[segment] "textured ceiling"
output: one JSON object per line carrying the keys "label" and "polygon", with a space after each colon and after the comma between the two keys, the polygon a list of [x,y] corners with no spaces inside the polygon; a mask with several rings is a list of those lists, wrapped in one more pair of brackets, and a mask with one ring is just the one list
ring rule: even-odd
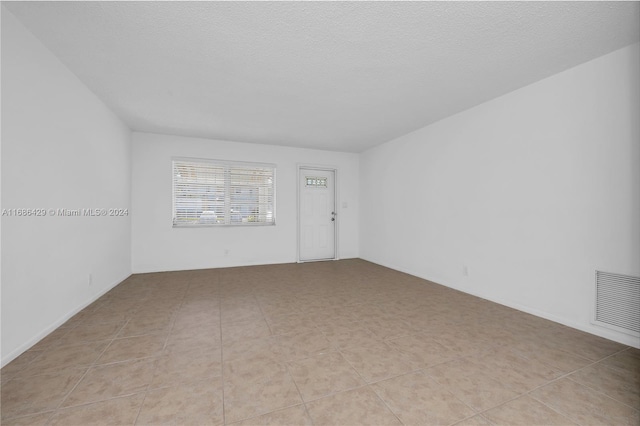
{"label": "textured ceiling", "polygon": [[639,40],[639,2],[275,2],[2,2],[5,6],[93,91],[134,130],[250,142],[358,152],[387,141],[468,108]]}

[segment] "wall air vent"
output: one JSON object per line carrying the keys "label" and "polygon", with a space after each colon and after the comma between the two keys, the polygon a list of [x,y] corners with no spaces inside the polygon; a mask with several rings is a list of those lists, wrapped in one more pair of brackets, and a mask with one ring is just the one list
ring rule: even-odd
{"label": "wall air vent", "polygon": [[640,336],[640,278],[618,274],[596,271],[595,299],[594,316],[593,323],[608,328],[628,334],[636,336]]}

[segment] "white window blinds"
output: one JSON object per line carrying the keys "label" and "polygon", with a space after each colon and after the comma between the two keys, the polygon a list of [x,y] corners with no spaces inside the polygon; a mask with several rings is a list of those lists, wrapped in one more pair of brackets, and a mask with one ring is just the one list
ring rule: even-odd
{"label": "white window blinds", "polygon": [[173,159],[173,227],[182,227],[216,225],[275,225],[275,167],[271,165],[248,163],[237,163],[191,159]]}

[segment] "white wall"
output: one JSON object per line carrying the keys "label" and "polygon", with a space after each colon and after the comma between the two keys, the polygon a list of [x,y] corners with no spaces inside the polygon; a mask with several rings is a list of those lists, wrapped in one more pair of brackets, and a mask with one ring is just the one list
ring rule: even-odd
{"label": "white wall", "polygon": [[[231,266],[295,262],[297,258],[297,167],[299,163],[320,165],[338,168],[339,244],[339,258],[358,257],[358,235],[359,201],[358,196],[359,158],[357,154],[221,141],[133,132],[133,161],[132,192],[133,206],[132,229],[132,262],[134,272],[144,272],[225,267]],[[276,164],[276,226],[228,227],[172,228],[172,157],[186,157],[270,163]],[[342,202],[347,202],[348,208],[342,208]]]}
{"label": "white wall", "polygon": [[[131,208],[132,217],[2,217],[2,300],[1,304],[3,365],[131,273],[287,262],[296,262],[296,166],[300,163],[338,167],[339,257],[360,257],[638,347],[637,339],[589,325],[594,269],[640,275],[640,136],[639,45],[625,48],[449,118],[371,150],[361,155],[140,133],[133,134],[133,157],[130,131],[87,88],[12,16],[2,7],[2,143],[1,162],[2,208]],[[277,163],[277,227],[172,229],[171,224],[171,160],[174,156]]]}
{"label": "white wall", "polygon": [[[640,46],[635,44],[556,75],[446,119],[361,154],[361,212],[360,254],[363,258],[624,343],[640,346],[639,339],[590,325],[595,269],[640,276],[640,76]],[[468,266],[468,276],[463,275],[463,265]]]}
{"label": "white wall", "polygon": [[[130,131],[49,51],[23,27],[13,15],[2,8],[2,195],[2,209],[34,208],[130,208]],[[75,312],[130,275],[130,217],[53,217],[47,213],[46,217],[2,216],[2,361],[3,365],[53,330]],[[88,275],[93,274],[90,286]]]}

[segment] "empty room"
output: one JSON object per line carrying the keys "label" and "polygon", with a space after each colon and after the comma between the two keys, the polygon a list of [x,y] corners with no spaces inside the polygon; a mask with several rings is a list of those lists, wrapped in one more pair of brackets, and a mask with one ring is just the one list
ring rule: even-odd
{"label": "empty room", "polygon": [[1,1],[1,424],[13,425],[640,425],[640,2],[22,2]]}

